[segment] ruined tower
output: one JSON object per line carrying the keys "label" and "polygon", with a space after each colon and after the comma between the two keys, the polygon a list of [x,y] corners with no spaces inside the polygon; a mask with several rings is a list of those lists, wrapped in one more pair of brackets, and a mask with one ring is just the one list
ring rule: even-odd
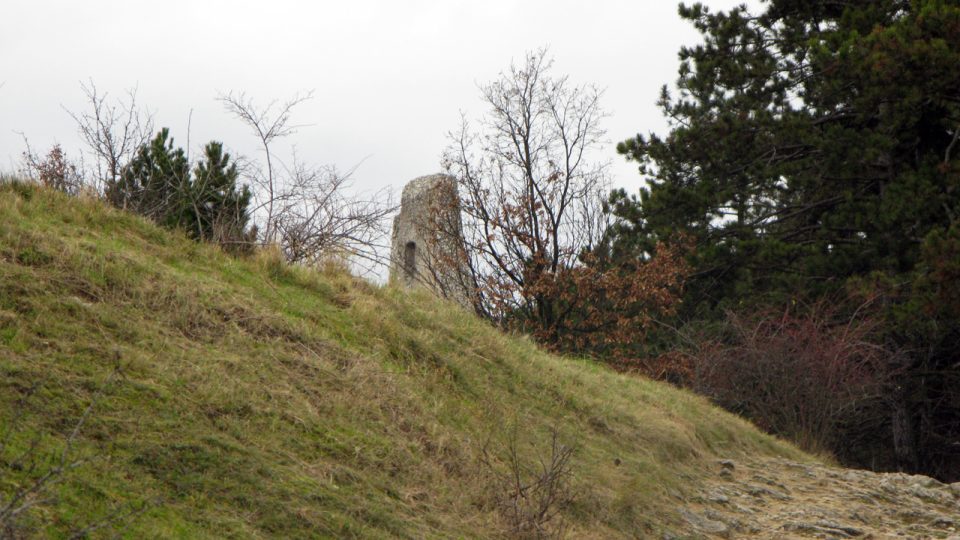
{"label": "ruined tower", "polygon": [[472,305],[463,241],[459,199],[456,179],[450,175],[437,174],[414,179],[405,186],[402,193],[400,213],[395,217],[393,224],[390,277],[391,282],[403,287],[424,287],[440,296],[449,298],[467,307]]}

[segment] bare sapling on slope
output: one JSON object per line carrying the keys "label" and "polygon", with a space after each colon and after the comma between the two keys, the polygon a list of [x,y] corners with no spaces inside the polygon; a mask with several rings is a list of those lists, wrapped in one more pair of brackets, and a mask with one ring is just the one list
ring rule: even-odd
{"label": "bare sapling on slope", "polygon": [[318,167],[304,163],[294,150],[286,162],[277,155],[276,145],[282,139],[290,137],[303,127],[292,122],[293,110],[313,98],[313,92],[298,94],[283,102],[273,101],[262,107],[244,92],[229,92],[218,97],[228,112],[246,125],[257,138],[262,150],[264,164],[249,163],[244,174],[254,189],[251,213],[258,228],[258,240],[263,244],[277,245],[289,262],[299,264],[317,264],[329,258],[346,258],[363,270],[372,271],[387,261],[388,216],[396,210],[389,189],[370,194],[356,194],[350,181],[355,169],[342,173],[332,166]]}

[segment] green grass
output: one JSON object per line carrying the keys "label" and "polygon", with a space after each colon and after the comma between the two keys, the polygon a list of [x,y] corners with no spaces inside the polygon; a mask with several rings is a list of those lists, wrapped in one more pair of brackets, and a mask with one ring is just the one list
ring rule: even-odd
{"label": "green grass", "polygon": [[[522,459],[532,464],[546,451],[552,428],[577,449],[572,464],[575,502],[563,511],[572,537],[642,537],[679,523],[674,507],[703,475],[716,473],[715,458],[762,454],[807,459],[803,454],[689,393],[645,379],[616,374],[589,361],[561,358],[542,352],[527,339],[505,335],[460,309],[427,296],[374,286],[336,270],[314,271],[286,266],[267,253],[241,261],[93,201],[74,199],[20,184],[0,185],[0,423],[12,434],[0,468],[0,493],[7,495],[54,464],[40,459],[35,468],[9,468],[9,458],[39,439],[38,453],[58,453],[78,419],[99,394],[75,443],[71,457],[91,458],[50,490],[56,499],[33,509],[21,524],[25,532],[57,538],[119,509],[149,501],[151,507],[128,521],[127,538],[403,537],[408,538],[491,537],[507,529],[490,501],[494,483],[478,459],[484,444],[504,460],[508,433],[517,433]],[[19,401],[34,387],[17,424],[11,424]],[[118,364],[122,374],[105,384]]]}

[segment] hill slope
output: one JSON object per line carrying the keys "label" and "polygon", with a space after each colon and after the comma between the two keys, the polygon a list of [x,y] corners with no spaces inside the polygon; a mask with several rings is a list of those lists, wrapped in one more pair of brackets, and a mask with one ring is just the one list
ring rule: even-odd
{"label": "hill slope", "polygon": [[[521,466],[535,470],[540,459],[550,459],[553,438],[574,449],[562,520],[572,537],[646,537],[693,529],[689,513],[677,511],[677,501],[696,501],[717,473],[717,459],[814,461],[792,447],[709,405],[705,400],[669,386],[609,372],[590,363],[547,355],[524,339],[506,336],[457,308],[431,298],[376,287],[336,271],[318,272],[286,267],[267,255],[241,261],[93,201],[78,200],[20,185],[0,185],[0,437],[0,495],[7,497],[57,466],[66,448],[65,464],[84,459],[37,492],[50,499],[24,513],[13,533],[61,536],[93,524],[105,526],[92,536],[120,530],[129,538],[316,537],[487,537],[510,530],[504,508],[513,447]],[[560,516],[545,525],[554,531]]]}

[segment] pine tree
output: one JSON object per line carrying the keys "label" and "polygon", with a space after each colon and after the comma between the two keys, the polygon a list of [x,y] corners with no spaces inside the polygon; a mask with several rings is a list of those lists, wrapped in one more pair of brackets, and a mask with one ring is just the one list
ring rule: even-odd
{"label": "pine tree", "polygon": [[664,90],[660,104],[673,126],[666,138],[642,135],[618,145],[620,152],[639,162],[651,186],[634,198],[618,192],[612,201],[614,212],[623,219],[616,249],[622,252],[642,250],[679,229],[698,239],[697,277],[688,294],[688,310],[714,308],[748,293],[799,290],[819,293],[837,286],[843,278],[879,271],[897,273],[911,270],[918,262],[924,237],[933,229],[950,226],[960,199],[960,177],[957,173],[957,136],[960,124],[960,6],[943,1],[838,3],[775,0],[757,17],[742,8],[714,14],[699,4],[680,10],[704,35],[704,45],[683,49],[677,97]]}
{"label": "pine tree", "polygon": [[960,335],[960,313],[938,305],[938,297],[957,288],[942,280],[944,270],[956,267],[936,251],[956,249],[960,195],[960,2],[940,0],[882,0],[871,2],[770,0],[759,15],[742,7],[714,14],[700,4],[680,7],[680,16],[692,22],[705,38],[700,46],[682,48],[676,96],[664,89],[659,104],[672,125],[666,137],[641,135],[620,144],[617,151],[638,162],[649,187],[632,197],[620,190],[611,197],[611,211],[620,218],[610,246],[613,257],[636,257],[680,230],[698,246],[690,261],[694,271],[685,291],[683,320],[717,317],[726,308],[781,303],[860,291],[881,299],[888,343],[904,352],[903,375],[890,397],[898,419],[897,466],[955,478],[960,477],[960,421],[960,362],[954,343]]}
{"label": "pine tree", "polygon": [[237,182],[239,175],[236,164],[231,162],[230,155],[223,152],[223,143],[212,141],[205,147],[203,160],[198,163],[194,171],[192,206],[194,210],[192,224],[199,238],[218,241],[224,243],[238,242],[242,240],[249,217],[247,210],[252,195],[246,186],[238,190]]}
{"label": "pine tree", "polygon": [[140,147],[132,160],[121,172],[119,179],[114,183],[108,184],[106,191],[107,199],[116,206],[146,216],[161,225],[174,228],[187,224],[190,220],[188,202],[191,198],[191,182],[189,164],[184,151],[173,146],[174,142],[167,128],[163,128],[149,143]]}
{"label": "pine tree", "polygon": [[149,144],[140,147],[128,166],[124,168],[118,181],[107,186],[107,199],[116,206],[146,216],[162,226],[183,230],[193,238],[237,247],[248,242],[246,228],[249,217],[248,210],[251,194],[247,187],[237,188],[239,171],[219,142],[211,142],[206,145],[203,158],[196,166],[191,177],[189,163],[184,151],[174,145],[168,129],[164,127]]}

